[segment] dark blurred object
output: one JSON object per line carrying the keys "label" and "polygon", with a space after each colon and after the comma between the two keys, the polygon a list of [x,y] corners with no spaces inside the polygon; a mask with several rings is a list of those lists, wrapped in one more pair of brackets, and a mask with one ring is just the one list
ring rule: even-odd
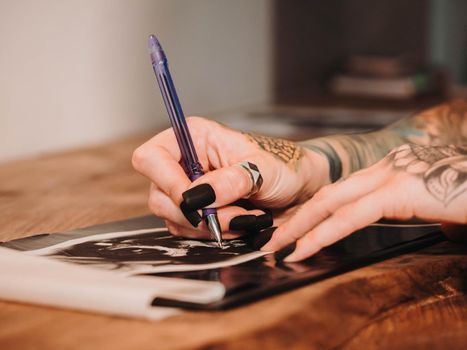
{"label": "dark blurred object", "polygon": [[445,94],[447,83],[446,75],[441,69],[428,69],[418,66],[404,56],[360,55],[351,55],[343,68],[343,73],[337,73],[331,79],[329,85],[329,89],[331,93],[337,95],[361,97],[370,97],[400,100],[406,100],[427,94],[442,96]]}
{"label": "dark blurred object", "polygon": [[[332,106],[413,110],[425,108],[445,101],[446,79],[438,70],[432,71],[431,66],[451,69],[446,60],[436,59],[440,52],[452,52],[448,48],[463,50],[458,40],[452,41],[442,29],[452,26],[451,13],[437,13],[446,6],[442,1],[414,0],[410,1],[400,0],[319,0],[315,1],[301,0],[290,1],[276,0],[274,10],[274,77],[273,86],[275,103],[281,105],[308,106]],[[394,77],[409,76],[420,73],[415,80],[414,98],[394,100],[372,96],[363,98],[330,94],[328,88],[330,80],[342,66],[346,57],[351,57],[347,64],[346,70],[352,70],[362,76]],[[463,30],[463,22],[459,21],[457,37],[462,38],[467,32]],[[451,6],[461,12],[466,5],[456,0]],[[420,84],[426,88],[419,90]],[[432,88],[433,84],[441,88]],[[427,93],[418,94],[422,90]]]}
{"label": "dark blurred object", "polygon": [[467,244],[467,225],[455,224],[442,224],[442,232],[452,241],[459,243]]}
{"label": "dark blurred object", "polygon": [[385,55],[351,55],[346,62],[346,69],[350,74],[360,76],[367,77],[390,78],[395,78],[414,74],[416,72],[417,68],[412,59],[405,55],[383,56]]}

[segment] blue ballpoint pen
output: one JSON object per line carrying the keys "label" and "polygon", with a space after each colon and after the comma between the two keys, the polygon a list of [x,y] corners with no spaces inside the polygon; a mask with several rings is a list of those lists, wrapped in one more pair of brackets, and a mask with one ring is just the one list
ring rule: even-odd
{"label": "blue ballpoint pen", "polygon": [[[188,176],[192,182],[204,174],[202,167],[198,159],[186,121],[168,67],[168,62],[165,54],[158,40],[154,35],[149,35],[149,48],[153,69],[157,79],[158,83],[176,138],[181,152],[182,161]],[[204,208],[202,212],[212,236],[217,242],[220,248],[222,246],[222,235],[217,216],[217,211],[213,208]]]}

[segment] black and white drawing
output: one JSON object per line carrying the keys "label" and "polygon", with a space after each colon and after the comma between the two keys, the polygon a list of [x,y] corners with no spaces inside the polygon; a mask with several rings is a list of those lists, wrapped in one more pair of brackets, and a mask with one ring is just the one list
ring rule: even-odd
{"label": "black and white drawing", "polygon": [[226,241],[223,248],[219,248],[215,242],[187,239],[173,236],[164,228],[156,228],[131,231],[98,234],[70,240],[41,249],[27,251],[27,254],[45,256],[61,261],[110,270],[126,275],[130,275],[154,273],[213,269],[237,264],[257,258],[265,255],[265,253],[253,250],[243,240],[236,240]]}

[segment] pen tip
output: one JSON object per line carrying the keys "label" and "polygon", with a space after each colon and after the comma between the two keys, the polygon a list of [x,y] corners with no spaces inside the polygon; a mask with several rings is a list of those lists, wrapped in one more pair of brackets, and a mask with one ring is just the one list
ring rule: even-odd
{"label": "pen tip", "polygon": [[220,226],[217,217],[217,215],[213,214],[209,214],[206,218],[206,222],[213,238],[216,240],[219,247],[222,248],[222,234]]}

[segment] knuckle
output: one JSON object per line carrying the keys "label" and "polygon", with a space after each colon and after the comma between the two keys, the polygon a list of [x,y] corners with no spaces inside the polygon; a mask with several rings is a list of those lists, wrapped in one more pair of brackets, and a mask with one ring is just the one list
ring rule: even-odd
{"label": "knuckle", "polygon": [[286,235],[283,235],[273,234],[269,242],[267,243],[270,244],[272,246],[272,250],[276,251],[287,245],[289,242]]}
{"label": "knuckle", "polygon": [[144,167],[147,158],[147,154],[146,147],[142,146],[138,147],[133,153],[132,158],[132,165],[136,170],[141,171]]}
{"label": "knuckle", "polygon": [[174,224],[169,221],[165,221],[166,226],[168,230],[172,235],[176,236],[180,236],[180,230],[178,226]]}
{"label": "knuckle", "polygon": [[281,230],[281,231],[273,234],[273,238],[279,245],[284,246],[295,241],[296,241],[302,237],[303,233],[303,228],[301,231],[297,226],[296,228],[296,223],[291,221],[289,221],[284,223],[280,226]]}
{"label": "knuckle", "polygon": [[160,201],[158,200],[157,200],[156,196],[150,194],[148,201],[148,206],[151,211],[152,212],[156,215],[162,217],[163,217],[163,206],[162,206]]}
{"label": "knuckle", "polygon": [[201,138],[203,140],[207,133],[207,130],[212,122],[202,117],[192,116],[189,117],[185,119],[189,128],[193,138],[195,141]]}
{"label": "knuckle", "polygon": [[284,224],[283,225],[283,231],[284,233],[281,238],[282,243],[286,244],[292,242],[296,241],[302,237],[303,233],[303,229],[298,228],[296,224],[294,226],[293,223],[286,223]]}
{"label": "knuckle", "polygon": [[209,173],[206,177],[210,179],[208,182],[214,187],[216,192],[221,192],[228,193],[229,197],[237,199],[241,198],[248,194],[252,186],[251,180],[245,170],[239,166],[234,166],[230,167],[224,168],[217,173],[215,177]]}
{"label": "knuckle", "polygon": [[212,136],[212,132],[217,133],[220,124],[212,120],[201,117],[195,116],[191,116],[186,119],[187,120],[187,124],[194,139],[200,138],[204,138],[208,139]]}
{"label": "knuckle", "polygon": [[331,194],[333,189],[332,185],[325,185],[327,186],[323,186],[314,196],[314,200],[317,201],[321,201],[325,199]]}
{"label": "knuckle", "polygon": [[291,242],[298,241],[303,236],[303,232],[296,230],[297,231],[292,231],[288,236],[288,241]]}
{"label": "knuckle", "polygon": [[253,185],[252,180],[248,173],[244,169],[239,166],[235,166],[235,170],[237,170],[237,174],[232,174],[231,183],[231,187],[232,191],[235,191],[238,196],[246,195],[251,189]]}
{"label": "knuckle", "polygon": [[306,235],[305,235],[302,243],[305,244],[311,248],[316,251],[320,250],[325,247],[329,245],[329,235],[324,232],[322,228],[318,227],[306,233]]}
{"label": "knuckle", "polygon": [[394,152],[398,152],[411,149],[411,145],[408,143],[401,145],[394,148],[390,151],[390,153]]}
{"label": "knuckle", "polygon": [[210,121],[207,119],[202,117],[196,116],[190,116],[186,118],[186,121],[189,127],[196,127],[203,126],[209,124]]}
{"label": "knuckle", "polygon": [[361,225],[360,218],[358,219],[355,218],[355,209],[356,209],[354,205],[348,205],[338,210],[332,215],[332,219],[334,223],[345,223],[344,227],[348,231],[353,231],[360,227]]}
{"label": "knuckle", "polygon": [[297,251],[307,252],[308,256],[322,249],[323,245],[312,232],[308,232],[303,238],[297,241],[296,248]]}
{"label": "knuckle", "polygon": [[164,190],[168,197],[172,199],[175,203],[181,203],[182,199],[182,193],[183,191],[181,190],[176,182],[172,182],[172,183],[167,184],[167,186]]}

